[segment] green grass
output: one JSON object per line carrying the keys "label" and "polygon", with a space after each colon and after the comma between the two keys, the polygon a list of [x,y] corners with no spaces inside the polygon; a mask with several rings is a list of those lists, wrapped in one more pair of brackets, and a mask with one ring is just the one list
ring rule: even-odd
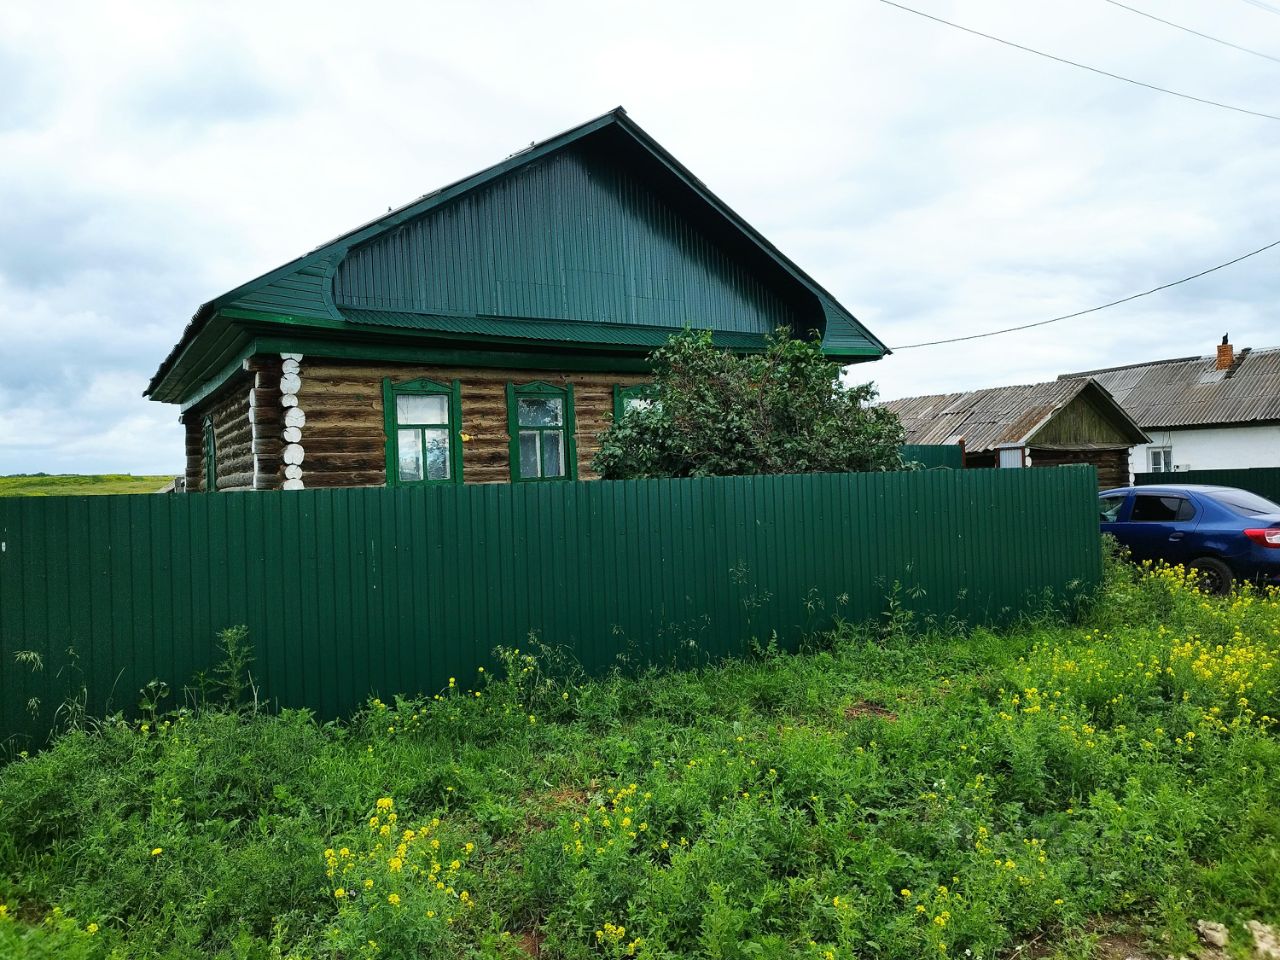
{"label": "green grass", "polygon": [[693,672],[584,680],[550,671],[542,654],[507,652],[501,674],[462,678],[432,699],[374,703],[348,723],[319,725],[302,712],[270,716],[214,708],[66,733],[48,750],[0,768],[0,955],[7,957],[560,957],[853,958],[1001,957],[1036,937],[1065,957],[1086,957],[1104,924],[1124,924],[1162,956],[1188,951],[1197,917],[1239,924],[1280,919],[1280,714],[1280,597],[1204,600],[1175,573],[1134,574],[1113,565],[1102,597],[1081,623],[1043,620],[1005,631],[915,635],[907,622],[877,631],[842,629],[797,655],[773,655]]}
{"label": "green grass", "polygon": [[149,494],[157,492],[172,480],[173,476],[137,476],[126,474],[74,475],[20,474],[0,477],[0,496],[72,496],[118,494]]}

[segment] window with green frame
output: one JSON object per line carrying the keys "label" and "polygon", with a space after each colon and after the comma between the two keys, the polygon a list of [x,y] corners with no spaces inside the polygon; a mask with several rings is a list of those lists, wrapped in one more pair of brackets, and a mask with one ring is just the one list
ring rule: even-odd
{"label": "window with green frame", "polygon": [[212,414],[205,416],[202,425],[202,440],[205,484],[204,488],[205,492],[216,492],[217,488],[216,473],[216,438]]}
{"label": "window with green frame", "polygon": [[522,385],[507,383],[508,426],[510,439],[510,462],[513,481],[528,481],[576,479],[577,473],[573,389],[571,384],[561,388],[541,381]]}
{"label": "window with green frame", "polygon": [[639,408],[646,409],[654,404],[653,395],[653,386],[649,384],[641,384],[626,386],[614,384],[613,415],[615,421],[620,420],[624,414],[630,410]]}
{"label": "window with green frame", "polygon": [[395,384],[387,377],[383,382],[383,391],[388,485],[399,486],[462,482],[462,466],[460,381],[454,380],[449,386],[423,378]]}

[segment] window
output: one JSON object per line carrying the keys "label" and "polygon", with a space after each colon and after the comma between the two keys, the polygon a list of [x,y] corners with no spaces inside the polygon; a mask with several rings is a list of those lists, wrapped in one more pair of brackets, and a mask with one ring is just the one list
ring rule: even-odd
{"label": "window", "polygon": [[1099,518],[1101,523],[1112,523],[1117,522],[1120,511],[1126,499],[1126,493],[1099,498]]}
{"label": "window", "polygon": [[1224,488],[1212,492],[1211,497],[1234,512],[1247,517],[1260,516],[1280,513],[1280,505],[1248,491],[1228,488]]}
{"label": "window", "polygon": [[1171,447],[1155,447],[1149,448],[1149,462],[1150,472],[1173,472],[1173,466],[1171,458]]}
{"label": "window", "polygon": [[202,430],[202,440],[205,484],[204,488],[205,492],[216,492],[217,487],[216,470],[217,465],[216,448],[216,438],[212,415],[208,415],[203,419]]}
{"label": "window", "polygon": [[1025,452],[1023,448],[1015,446],[1010,447],[1002,447],[998,448],[998,455],[997,466],[1001,468],[1021,468],[1025,466]]}
{"label": "window", "polygon": [[1167,523],[1178,522],[1193,519],[1195,512],[1194,507],[1187,499],[1177,496],[1139,493],[1136,496],[1131,518],[1135,522],[1160,522]]}
{"label": "window", "polygon": [[614,390],[613,416],[615,421],[619,420],[629,411],[635,409],[648,409],[654,405],[652,384],[640,384],[631,386],[615,385]]}
{"label": "window", "polygon": [[576,479],[577,473],[572,384],[561,388],[540,381],[524,385],[507,384],[508,418],[512,479],[516,481]]}
{"label": "window", "polygon": [[460,383],[456,380],[447,386],[424,378],[395,384],[388,377],[383,383],[386,439],[387,477],[390,486],[462,482],[462,463],[460,429]]}

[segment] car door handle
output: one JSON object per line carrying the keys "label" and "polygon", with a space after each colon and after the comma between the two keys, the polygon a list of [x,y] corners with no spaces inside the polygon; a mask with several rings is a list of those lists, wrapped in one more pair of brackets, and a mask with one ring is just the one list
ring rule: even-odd
{"label": "car door handle", "polygon": [[1175,542],[1180,541],[1184,538],[1184,534],[1181,532],[1174,532],[1168,538],[1170,542]]}

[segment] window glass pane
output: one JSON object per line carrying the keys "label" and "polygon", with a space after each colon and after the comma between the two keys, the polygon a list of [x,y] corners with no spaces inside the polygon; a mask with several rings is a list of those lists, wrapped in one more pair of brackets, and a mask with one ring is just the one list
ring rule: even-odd
{"label": "window glass pane", "polygon": [[396,397],[397,421],[401,424],[448,424],[448,397],[441,395],[420,396],[416,395],[399,395]]}
{"label": "window glass pane", "polygon": [[541,454],[541,476],[546,477],[560,477],[565,475],[562,435],[559,431],[546,431],[541,434],[542,449]]}
{"label": "window glass pane", "polygon": [[538,431],[521,431],[519,436],[520,456],[520,474],[522,478],[536,477],[540,476],[539,465],[538,439],[539,435]]}
{"label": "window glass pane", "polygon": [[447,429],[429,429],[423,431],[425,438],[425,454],[426,480],[450,480],[449,439],[449,433]]}
{"label": "window glass pane", "polygon": [[1100,522],[1115,522],[1118,516],[1120,510],[1125,500],[1125,495],[1119,495],[1110,497],[1100,498],[1099,504]]}
{"label": "window glass pane", "polygon": [[1258,516],[1272,514],[1280,514],[1280,506],[1270,500],[1247,491],[1235,489],[1222,489],[1211,492],[1212,498],[1225,505],[1234,512],[1246,516]]}
{"label": "window glass pane", "polygon": [[1188,521],[1194,518],[1195,514],[1195,509],[1190,500],[1182,500],[1179,505],[1176,520],[1179,522]]}
{"label": "window glass pane", "polygon": [[420,431],[413,429],[399,429],[397,433],[398,453],[399,457],[398,470],[399,480],[403,482],[414,482],[423,480],[423,461]]}
{"label": "window glass pane", "polygon": [[525,397],[518,399],[518,421],[520,426],[561,426],[563,422],[563,399],[553,397]]}
{"label": "window glass pane", "polygon": [[1179,510],[1184,498],[1165,495],[1145,494],[1140,494],[1136,496],[1131,518],[1135,522],[1173,522],[1177,519]]}

